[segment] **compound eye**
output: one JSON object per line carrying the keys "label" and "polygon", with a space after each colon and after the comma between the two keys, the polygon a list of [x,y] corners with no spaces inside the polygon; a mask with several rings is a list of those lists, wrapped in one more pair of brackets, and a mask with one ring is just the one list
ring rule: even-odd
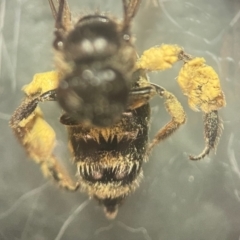
{"label": "compound eye", "polygon": [[87,69],[76,73],[72,76],[68,77],[61,82],[57,92],[59,104],[60,104],[62,108],[74,118],[84,124],[104,127],[112,125],[121,119],[122,114],[126,109],[129,91],[129,87],[126,80],[121,73],[111,68],[101,69],[97,70]]}

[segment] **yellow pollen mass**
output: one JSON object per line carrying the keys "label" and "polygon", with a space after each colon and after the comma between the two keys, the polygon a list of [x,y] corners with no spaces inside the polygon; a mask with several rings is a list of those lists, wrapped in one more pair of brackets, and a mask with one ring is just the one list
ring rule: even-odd
{"label": "yellow pollen mass", "polygon": [[201,110],[206,113],[211,111],[216,110],[226,105],[224,95],[221,89],[219,78],[217,74],[212,67],[205,64],[204,58],[194,58],[188,62],[184,64],[184,65],[180,71],[178,78],[178,82],[184,94],[188,97],[188,101],[191,108],[196,111]]}
{"label": "yellow pollen mass", "polygon": [[143,52],[142,56],[141,57],[136,64],[136,68],[139,69],[146,69],[150,71],[164,70],[172,67],[173,64],[179,60],[178,56],[182,49],[176,45],[167,45],[163,44],[165,45],[157,46],[153,47]]}

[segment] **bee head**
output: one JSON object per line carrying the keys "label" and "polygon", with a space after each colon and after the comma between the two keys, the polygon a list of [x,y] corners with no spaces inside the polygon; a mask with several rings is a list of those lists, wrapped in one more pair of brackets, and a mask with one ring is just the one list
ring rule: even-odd
{"label": "bee head", "polygon": [[79,20],[72,31],[64,38],[62,50],[66,61],[69,62],[73,62],[77,65],[95,61],[100,60],[102,61],[111,56],[117,52],[120,46],[121,42],[121,33],[118,29],[118,25],[112,20],[105,16],[101,15],[87,15]]}

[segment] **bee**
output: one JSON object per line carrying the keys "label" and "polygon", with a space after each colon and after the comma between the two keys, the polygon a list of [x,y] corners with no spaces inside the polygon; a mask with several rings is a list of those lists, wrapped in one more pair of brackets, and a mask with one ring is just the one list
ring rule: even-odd
{"label": "bee", "polygon": [[[142,164],[147,161],[152,150],[157,144],[173,134],[186,120],[186,115],[181,104],[173,94],[162,87],[149,81],[147,73],[151,71],[164,70],[172,67],[175,62],[182,61],[183,65],[179,73],[177,80],[182,91],[188,98],[189,106],[196,111],[202,111],[204,116],[204,129],[206,146],[202,152],[196,156],[189,155],[191,160],[198,160],[204,158],[211,150],[216,149],[223,126],[217,111],[226,104],[218,76],[211,66],[206,65],[203,58],[193,57],[185,52],[182,48],[176,45],[162,45],[153,47],[147,50],[139,57],[134,46],[131,30],[131,23],[139,8],[140,0],[122,0],[123,8],[123,19],[120,20],[98,12],[88,15],[81,16],[75,23],[72,19],[70,10],[66,0],[53,1],[49,0],[50,7],[55,21],[55,26],[53,46],[54,51],[56,70],[35,75],[31,83],[22,88],[26,97],[11,117],[10,126],[30,157],[40,166],[44,176],[51,178],[61,187],[71,191],[79,189],[98,201],[103,206],[106,216],[112,219],[117,215],[118,209],[128,195],[138,187],[143,175]],[[55,133],[51,126],[46,122],[38,103],[57,100],[63,111],[60,121],[67,129],[69,138],[69,147],[77,172],[77,179],[73,180],[61,165],[53,152],[56,140]],[[157,132],[153,140],[149,141],[148,136],[150,121],[150,108],[149,101],[155,96],[162,97],[166,109],[172,119]]]}

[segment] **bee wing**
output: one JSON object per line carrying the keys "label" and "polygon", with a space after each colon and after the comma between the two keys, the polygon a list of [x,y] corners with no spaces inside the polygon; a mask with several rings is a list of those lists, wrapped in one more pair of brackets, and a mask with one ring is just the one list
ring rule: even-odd
{"label": "bee wing", "polygon": [[55,20],[56,20],[57,16],[57,13],[55,5],[53,1],[54,0],[49,0],[49,4],[52,12],[52,14]]}
{"label": "bee wing", "polygon": [[57,29],[62,29],[67,31],[72,25],[71,16],[71,12],[67,1],[65,0],[48,0],[52,13],[53,16],[55,20],[56,21],[55,26]]}
{"label": "bee wing", "polygon": [[136,14],[138,10],[139,6],[141,2],[141,0],[123,0],[124,16],[123,27],[123,31],[125,30],[126,32],[129,28],[130,24],[132,20]]}

